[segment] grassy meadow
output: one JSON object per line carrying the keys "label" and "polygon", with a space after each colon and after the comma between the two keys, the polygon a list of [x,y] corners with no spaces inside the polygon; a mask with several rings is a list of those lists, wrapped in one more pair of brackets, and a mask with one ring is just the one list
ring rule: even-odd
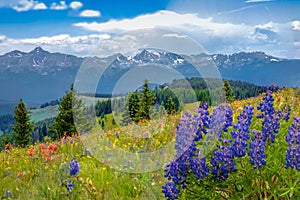
{"label": "grassy meadow", "polygon": [[[180,118],[180,114],[167,117],[165,121],[153,120],[146,124],[141,124],[141,129],[137,130],[133,124],[121,128],[112,124],[112,115],[106,115],[106,129],[102,130],[100,125],[96,126],[91,134],[79,136],[65,137],[60,140],[46,143],[38,143],[26,148],[18,148],[8,144],[0,153],[0,196],[4,199],[83,199],[125,199],[164,199],[162,187],[166,181],[163,168],[143,173],[126,172],[132,165],[119,161],[119,168],[112,164],[114,157],[110,153],[116,148],[132,153],[151,152],[158,151],[169,143],[174,144],[176,129]],[[284,153],[287,147],[284,140],[294,116],[300,116],[300,97],[296,89],[283,89],[273,94],[275,110],[289,105],[291,109],[291,119],[287,122],[280,121],[281,127],[276,141],[267,154],[267,163],[264,169],[270,175],[284,166]],[[257,107],[262,98],[261,94],[259,97],[234,102],[230,104],[233,111],[233,123],[237,122],[238,115],[242,112],[243,106],[249,103],[254,107],[254,113],[258,113]],[[280,190],[280,184],[286,185],[285,181],[277,177],[279,186],[273,188],[278,189],[278,198],[273,197],[269,199],[294,199],[284,190]],[[69,164],[73,160],[77,160],[79,165],[79,172],[74,175],[70,175]],[[300,174],[294,170],[286,170],[293,182],[300,180]],[[31,112],[34,120],[45,118],[44,114],[38,115],[39,109]],[[261,122],[254,117],[251,123],[252,128],[261,128]],[[268,160],[270,153],[283,155],[276,160]],[[55,116],[55,111],[51,108],[47,114]],[[183,193],[181,199],[192,199]],[[232,174],[232,178],[238,179],[239,174]],[[195,105],[187,105],[187,109],[192,109]],[[107,146],[103,141],[110,142],[112,146]],[[243,166],[237,165],[238,170],[243,170]],[[245,157],[244,162],[249,162],[249,158]],[[253,174],[245,174],[249,179]],[[275,148],[280,144],[283,149]],[[250,185],[256,183],[249,180]],[[229,185],[228,190],[234,190]],[[172,150],[174,146],[169,151],[173,155]],[[299,191],[295,190],[296,196]],[[245,185],[237,184],[243,187]]]}

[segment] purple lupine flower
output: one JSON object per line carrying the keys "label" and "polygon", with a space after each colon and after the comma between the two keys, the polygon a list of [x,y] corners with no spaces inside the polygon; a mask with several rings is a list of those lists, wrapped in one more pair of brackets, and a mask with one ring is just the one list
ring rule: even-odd
{"label": "purple lupine flower", "polygon": [[265,139],[261,131],[253,131],[254,135],[250,144],[250,151],[248,154],[250,157],[250,162],[253,166],[254,164],[254,169],[257,169],[262,167],[262,165],[266,165],[266,161],[265,160],[266,156],[264,152],[266,143],[265,144]]}
{"label": "purple lupine flower", "polygon": [[296,117],[294,120],[294,121],[290,127],[289,126],[288,134],[286,137],[286,142],[288,143],[289,147],[287,150],[286,155],[286,162],[285,167],[287,168],[291,167],[292,169],[296,168],[298,172],[299,170],[300,172],[300,117]]}
{"label": "purple lupine flower", "polygon": [[212,169],[212,173],[215,179],[216,179],[219,181],[225,180],[228,178],[228,174],[231,172],[235,172],[236,170],[236,164],[234,160],[234,151],[233,147],[228,144],[232,142],[229,140],[225,140],[224,138],[223,142],[224,146],[218,146],[218,150],[214,150],[213,157],[212,155],[211,161]]}
{"label": "purple lupine flower", "polygon": [[225,107],[225,124],[223,128],[224,133],[225,132],[228,132],[228,129],[231,125],[232,127],[232,119],[233,121],[232,116],[233,113],[231,108],[227,105]]}
{"label": "purple lupine flower", "polygon": [[73,187],[75,187],[75,184],[73,183],[72,182],[69,178],[65,180],[64,180],[61,182],[63,186],[67,189],[68,193],[66,193],[67,196],[71,195],[73,191]]}
{"label": "purple lupine flower", "polygon": [[208,108],[208,104],[204,101],[198,109],[199,117],[200,118],[199,125],[199,130],[197,130],[201,133],[202,132],[205,134],[207,134],[207,128],[209,127],[210,121]]}
{"label": "purple lupine flower", "polygon": [[192,143],[195,136],[196,130],[197,127],[191,127],[192,120],[193,122],[192,115],[192,114],[188,112],[184,112],[182,116],[179,124],[177,127],[176,139],[175,148],[177,156],[178,157],[180,157],[184,152],[188,150],[188,148],[191,144]]}
{"label": "purple lupine flower", "polygon": [[209,170],[206,165],[206,161],[204,157],[200,158],[199,155],[200,150],[196,147],[196,143],[202,139],[202,133],[207,134],[206,129],[209,125],[209,120],[208,105],[204,102],[198,110],[198,114],[194,115],[194,116],[190,113],[184,113],[181,118],[180,122],[177,128],[175,148],[176,152],[176,158],[168,164],[165,170],[165,176],[169,181],[163,188],[166,198],[172,199],[176,198],[179,191],[176,187],[180,187],[184,189],[186,186],[186,179],[188,174],[190,170],[194,173],[197,179],[209,176],[208,175]]}
{"label": "purple lupine flower", "polygon": [[230,107],[226,104],[221,104],[216,108],[214,109],[212,114],[210,118],[210,121],[209,130],[213,137],[218,137],[218,139],[221,143],[222,139],[223,131],[227,133],[228,129],[232,124],[232,111]]}
{"label": "purple lupine flower", "polygon": [[178,168],[178,163],[175,161],[171,161],[166,167],[165,171],[164,169],[165,175],[165,176],[169,181],[171,180],[176,183],[179,183],[182,178],[180,176]]}
{"label": "purple lupine flower", "polygon": [[261,111],[261,114],[256,117],[259,118],[263,118],[263,122],[262,123],[263,125],[262,130],[263,136],[265,141],[269,141],[273,143],[274,143],[276,134],[279,132],[280,122],[279,124],[280,117],[280,113],[276,111],[275,110],[273,105],[274,99],[272,95],[272,91],[276,91],[275,86],[271,86],[267,91],[264,97],[263,96],[263,100],[257,108],[257,109]]}
{"label": "purple lupine flower", "polygon": [[195,175],[197,179],[199,179],[203,178],[208,177],[209,169],[206,164],[206,158],[204,157],[200,158],[198,157],[196,158],[195,158],[190,161],[190,165],[191,169]]}
{"label": "purple lupine flower", "polygon": [[79,174],[80,169],[79,164],[77,160],[72,160],[69,165],[70,175],[71,176],[75,176],[78,172]]}
{"label": "purple lupine flower", "polygon": [[177,185],[173,183],[169,182],[166,182],[164,186],[162,186],[162,191],[167,199],[172,200],[177,199],[178,197],[178,193],[179,195],[180,190],[177,189]]}
{"label": "purple lupine flower", "polygon": [[284,118],[283,118],[287,123],[289,121],[290,117],[291,110],[290,106],[288,106],[286,111],[285,114]]}
{"label": "purple lupine flower", "polygon": [[286,156],[286,161],[285,168],[289,168],[290,167],[292,169],[296,168],[297,171],[300,171],[300,161],[299,163],[300,158],[299,147],[291,147],[287,149]]}
{"label": "purple lupine flower", "polygon": [[11,191],[6,189],[5,187],[4,190],[3,198],[8,198],[6,197],[13,198],[13,195]]}
{"label": "purple lupine flower", "polygon": [[251,106],[244,106],[243,112],[239,115],[238,119],[238,123],[233,127],[237,129],[237,131],[232,131],[231,134],[234,139],[235,139],[233,143],[233,148],[235,152],[235,156],[240,157],[242,157],[246,155],[247,149],[247,142],[250,138],[249,134],[249,130],[253,114],[253,107]]}

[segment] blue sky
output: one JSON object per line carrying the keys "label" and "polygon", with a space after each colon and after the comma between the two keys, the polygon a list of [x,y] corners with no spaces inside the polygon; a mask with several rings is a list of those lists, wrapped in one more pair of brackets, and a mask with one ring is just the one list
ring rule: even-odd
{"label": "blue sky", "polygon": [[92,0],[65,1],[55,0],[0,0],[0,54],[16,49],[24,51],[30,51],[36,46],[40,46],[47,50],[54,52],[61,52],[84,56],[101,44],[101,41],[110,38],[119,33],[132,30],[156,27],[170,29],[179,33],[189,36],[203,46],[207,53],[223,53],[228,54],[241,51],[264,51],[269,54],[281,57],[294,58],[300,58],[300,1],[292,0],[150,0]]}

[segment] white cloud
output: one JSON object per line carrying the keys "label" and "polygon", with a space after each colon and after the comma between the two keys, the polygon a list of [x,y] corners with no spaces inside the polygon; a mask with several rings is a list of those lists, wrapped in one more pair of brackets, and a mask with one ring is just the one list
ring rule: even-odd
{"label": "white cloud", "polygon": [[181,38],[187,38],[188,36],[187,35],[183,35],[174,33],[169,33],[171,34],[164,34],[163,37],[168,37]]}
{"label": "white cloud", "polygon": [[10,51],[17,49],[23,51],[30,51],[37,46],[40,46],[45,49],[51,52],[61,52],[70,54],[81,55],[88,55],[90,51],[91,51],[99,45],[99,42],[105,39],[110,38],[110,35],[106,34],[94,34],[79,36],[71,36],[67,34],[60,34],[62,35],[57,35],[49,37],[48,36],[35,38],[23,38],[19,39],[9,38],[3,35],[0,35],[0,55]]}
{"label": "white cloud", "polygon": [[294,21],[292,22],[293,30],[295,30],[300,31],[300,21]]}
{"label": "white cloud", "polygon": [[80,27],[91,31],[106,32],[113,32],[135,30],[145,28],[152,28],[156,27],[173,28],[183,30],[185,29],[191,31],[201,30],[203,32],[211,34],[224,35],[228,35],[246,32],[249,31],[249,27],[242,25],[238,25],[227,23],[224,24],[220,23],[214,22],[212,18],[201,18],[196,15],[198,14],[179,14],[175,12],[169,11],[160,11],[153,14],[142,15],[132,19],[115,20],[111,20],[107,22],[103,23],[92,22],[92,23],[83,22],[79,23],[75,23],[74,26]]}
{"label": "white cloud", "polygon": [[[115,20],[111,20],[107,22],[100,23],[94,22],[89,23],[87,22],[75,23],[74,26],[95,32],[99,32],[118,33],[124,31],[128,31],[149,28],[159,28],[168,29],[188,36],[194,39],[199,43],[210,53],[233,53],[239,51],[264,51],[275,56],[287,57],[300,56],[298,55],[292,55],[290,50],[294,48],[293,42],[300,38],[300,31],[298,36],[293,30],[298,29],[298,22],[280,23],[271,22],[264,24],[252,26],[252,25],[226,23],[217,22],[212,18],[202,18],[195,14],[181,14],[170,11],[160,11],[152,14],[142,15],[131,19]],[[176,35],[167,35],[171,37]]]}
{"label": "white cloud", "polygon": [[47,6],[43,3],[40,3],[36,4],[33,8],[33,10],[43,10],[47,9]]}
{"label": "white cloud", "polygon": [[37,0],[9,0],[5,1],[0,1],[0,8],[2,7],[11,8],[18,12],[23,12],[31,10],[38,10],[47,9],[47,7],[44,3],[40,2]]}
{"label": "white cloud", "polygon": [[78,10],[79,9],[84,5],[80,2],[78,1],[75,1],[71,2],[69,6],[71,6],[69,7],[73,9],[74,10]]}
{"label": "white cloud", "polygon": [[31,10],[38,2],[37,1],[29,0],[21,0],[14,5],[12,5],[12,8],[17,11],[19,12]]}
{"label": "white cloud", "polygon": [[264,2],[268,2],[273,0],[248,0],[244,2],[247,3],[253,3]]}
{"label": "white cloud", "polygon": [[51,5],[50,9],[55,10],[64,10],[68,8],[68,6],[67,6],[65,1],[60,1],[59,3],[53,2]]}
{"label": "white cloud", "polygon": [[[32,10],[44,10],[48,9],[48,7],[45,3],[41,2],[43,0],[0,0],[0,8],[2,7],[6,7],[11,8],[19,12],[22,12]],[[67,5],[65,1],[55,1],[57,2],[52,2],[50,7],[49,8],[53,10],[64,10],[70,8],[74,10],[76,10],[80,9],[83,5],[80,1],[74,1],[69,4],[69,6]]]}
{"label": "white cloud", "polygon": [[85,10],[81,12],[80,15],[82,17],[100,17],[101,15],[102,14],[98,11],[94,10]]}

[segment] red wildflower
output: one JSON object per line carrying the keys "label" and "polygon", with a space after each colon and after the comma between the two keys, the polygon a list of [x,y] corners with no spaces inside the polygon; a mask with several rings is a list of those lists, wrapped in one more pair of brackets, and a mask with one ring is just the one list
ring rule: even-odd
{"label": "red wildflower", "polygon": [[46,149],[42,149],[42,155],[47,156],[48,155],[48,151]]}
{"label": "red wildflower", "polygon": [[45,149],[45,145],[42,143],[43,144],[39,144],[41,145],[39,146],[41,150],[44,150]]}
{"label": "red wildflower", "polygon": [[53,144],[49,144],[48,149],[52,151],[54,150],[54,145]]}
{"label": "red wildflower", "polygon": [[46,160],[47,162],[51,160],[51,157],[46,157]]}
{"label": "red wildflower", "polygon": [[55,152],[58,151],[59,148],[56,144],[53,148],[53,149]]}
{"label": "red wildflower", "polygon": [[282,97],[280,96],[278,96],[277,99],[277,101],[281,101]]}
{"label": "red wildflower", "polygon": [[35,149],[31,148],[30,149],[28,152],[28,156],[32,156],[34,154],[34,150]]}

